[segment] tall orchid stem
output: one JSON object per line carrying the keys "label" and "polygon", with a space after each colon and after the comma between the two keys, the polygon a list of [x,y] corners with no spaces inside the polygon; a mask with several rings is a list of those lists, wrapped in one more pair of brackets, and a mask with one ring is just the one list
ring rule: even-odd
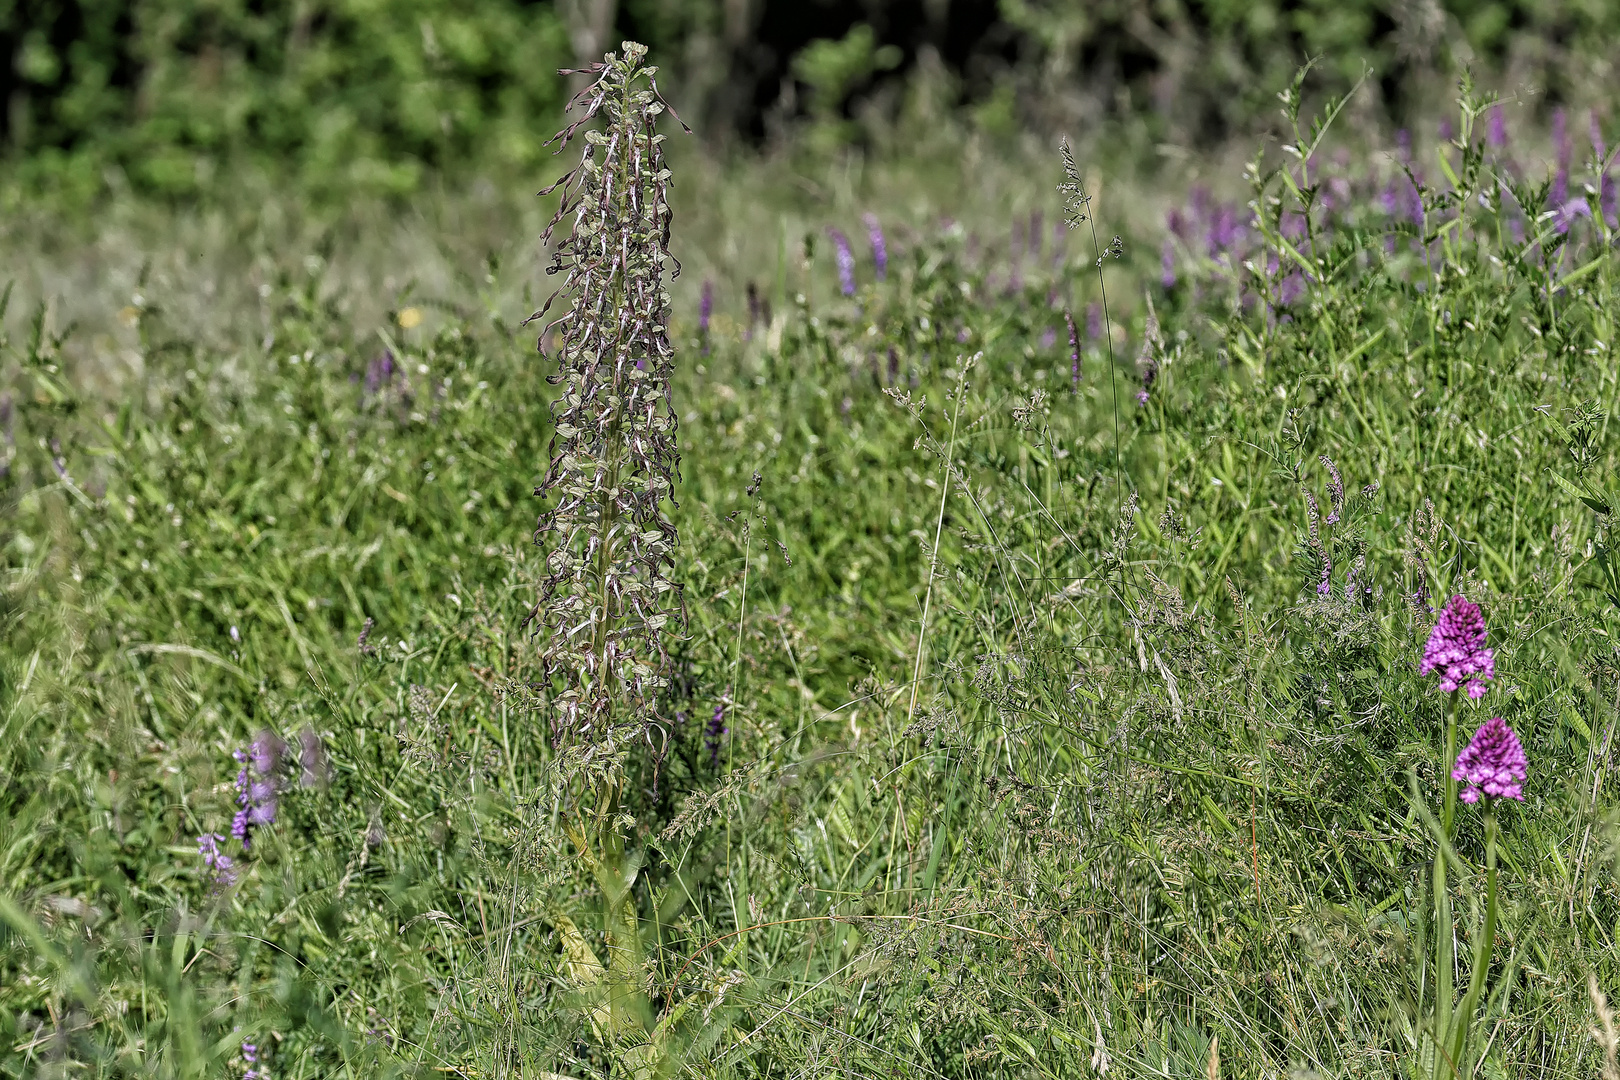
{"label": "tall orchid stem", "polygon": [[1486,839],[1487,888],[1484,927],[1476,941],[1468,989],[1458,1010],[1452,1042],[1452,1057],[1462,1075],[1470,1075],[1463,1056],[1468,1049],[1468,1036],[1478,1003],[1484,991],[1493,949],[1497,915],[1497,824],[1491,798],[1487,796],[1484,816]]}
{"label": "tall orchid stem", "polygon": [[1453,1017],[1452,1010],[1454,958],[1453,919],[1447,879],[1445,847],[1452,842],[1457,783],[1450,775],[1456,754],[1455,742],[1459,692],[1452,692],[1445,730],[1445,754],[1442,764],[1446,787],[1441,821],[1445,842],[1436,853],[1433,875],[1437,989],[1436,993],[1433,1076],[1437,1080],[1446,1075],[1450,1067],[1441,1049],[1451,1043]]}

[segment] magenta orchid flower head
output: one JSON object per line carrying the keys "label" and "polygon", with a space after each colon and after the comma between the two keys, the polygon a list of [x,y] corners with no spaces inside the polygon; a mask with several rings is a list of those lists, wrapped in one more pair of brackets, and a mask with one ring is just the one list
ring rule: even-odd
{"label": "magenta orchid flower head", "polygon": [[1436,672],[1440,675],[1440,688],[1447,693],[1465,688],[1469,698],[1481,698],[1487,690],[1484,680],[1494,679],[1494,651],[1486,645],[1486,628],[1479,607],[1460,595],[1454,595],[1442,611],[1426,645],[1419,673],[1425,675]]}
{"label": "magenta orchid flower head", "polygon": [[1480,726],[1472,739],[1459,755],[1452,773],[1452,778],[1467,785],[1457,796],[1465,803],[1476,803],[1482,793],[1489,800],[1508,798],[1523,801],[1522,783],[1527,777],[1527,759],[1519,739],[1509,726],[1499,717],[1493,717]]}

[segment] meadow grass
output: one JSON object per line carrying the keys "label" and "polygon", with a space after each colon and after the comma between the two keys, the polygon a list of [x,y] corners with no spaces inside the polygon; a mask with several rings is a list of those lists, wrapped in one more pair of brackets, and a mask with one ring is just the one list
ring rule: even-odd
{"label": "meadow grass", "polygon": [[[541,646],[521,625],[545,571],[531,540],[551,434],[549,366],[534,355],[531,244],[476,195],[441,212],[487,230],[490,258],[462,238],[416,263],[344,256],[345,233],[218,215],[212,268],[181,242],[98,293],[101,325],[57,340],[54,316],[9,321],[0,698],[0,1070],[14,1076],[643,1076],[617,1032],[660,1030],[663,1071],[690,1076],[1433,1076],[1436,985],[1466,987],[1483,897],[1483,819],[1459,811],[1454,837],[1438,842],[1449,698],[1417,670],[1437,607],[1456,592],[1482,605],[1496,670],[1485,698],[1460,702],[1462,736],[1498,714],[1521,736],[1531,765],[1524,803],[1499,807],[1502,898],[1473,1047],[1485,1077],[1574,1077],[1615,1067],[1604,989],[1620,985],[1610,760],[1620,697],[1615,588],[1607,578],[1617,270],[1599,172],[1557,198],[1465,124],[1457,144],[1417,151],[1410,176],[1443,176],[1409,213],[1399,168],[1364,160],[1316,176],[1255,170],[1255,218],[1218,246],[1199,228],[1121,245],[1105,199],[1054,253],[1063,172],[1052,155],[1037,257],[1023,206],[1017,251],[895,200],[886,279],[878,283],[852,211],[832,223],[779,215],[750,260],[771,313],[749,321],[737,274],[687,266],[672,385],[682,456],[672,520],[687,616],[657,708],[665,738],[625,759],[622,866],[588,866],[566,830],[571,765],[552,735]],[[228,883],[204,866],[195,837],[231,831],[240,750],[269,731],[303,755]],[[825,224],[856,235],[856,292],[843,296]],[[1451,927],[1435,919],[1433,860],[1449,843]],[[126,370],[100,379],[77,349],[94,333]],[[723,311],[698,327],[694,281],[713,275]],[[1088,333],[1100,280],[1109,284],[1109,317]]]}

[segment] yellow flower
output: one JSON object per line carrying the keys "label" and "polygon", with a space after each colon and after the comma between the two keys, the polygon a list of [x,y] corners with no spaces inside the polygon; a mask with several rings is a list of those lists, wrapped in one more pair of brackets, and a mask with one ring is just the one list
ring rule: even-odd
{"label": "yellow flower", "polygon": [[420,308],[412,306],[401,310],[397,316],[398,325],[407,330],[419,326],[423,319],[423,313]]}

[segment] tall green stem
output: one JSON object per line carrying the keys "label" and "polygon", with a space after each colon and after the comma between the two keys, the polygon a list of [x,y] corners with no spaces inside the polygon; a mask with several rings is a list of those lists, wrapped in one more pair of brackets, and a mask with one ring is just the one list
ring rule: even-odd
{"label": "tall green stem", "polygon": [[1487,890],[1484,928],[1476,940],[1468,988],[1456,1017],[1456,1029],[1452,1037],[1452,1057],[1462,1075],[1469,1075],[1463,1055],[1468,1049],[1468,1034],[1486,982],[1493,948],[1497,914],[1497,862],[1496,851],[1497,825],[1493,809],[1488,800],[1485,812],[1487,879]]}
{"label": "tall green stem", "polygon": [[1452,841],[1457,785],[1450,775],[1456,752],[1455,744],[1459,693],[1453,691],[1447,717],[1445,735],[1445,755],[1441,763],[1446,782],[1441,822],[1445,843],[1438,846],[1433,873],[1435,927],[1436,991],[1433,1076],[1439,1080],[1449,1067],[1442,1049],[1451,1043],[1454,954],[1452,910],[1447,881],[1445,846]]}

